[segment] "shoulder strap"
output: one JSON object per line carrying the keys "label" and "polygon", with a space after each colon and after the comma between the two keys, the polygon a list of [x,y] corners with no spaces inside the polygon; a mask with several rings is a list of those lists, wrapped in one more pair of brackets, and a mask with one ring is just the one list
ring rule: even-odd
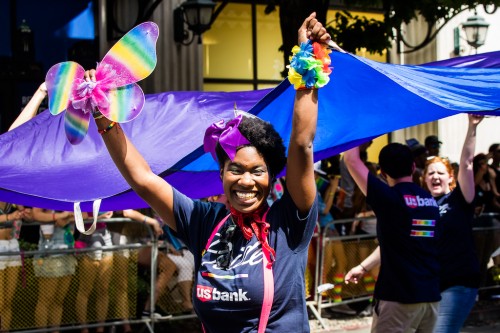
{"label": "shoulder strap", "polygon": [[229,214],[219,222],[213,230],[206,244],[204,251],[205,252],[208,248],[210,244],[215,236],[217,232],[227,220],[230,216],[230,214]]}
{"label": "shoulder strap", "polygon": [[[263,267],[264,289],[264,296],[259,325],[258,333],[264,333],[267,326],[268,321],[270,313],[272,306],[274,295],[274,280],[272,268],[271,254],[262,247],[263,257]],[[263,220],[266,221],[267,214],[269,210],[263,215]]]}
{"label": "shoulder strap", "polygon": [[[263,257],[263,267],[264,289],[264,296],[262,308],[259,323],[258,333],[264,333],[267,326],[268,321],[274,297],[274,278],[272,268],[271,260],[269,251],[266,251],[264,247],[262,247]],[[208,248],[210,244],[215,236],[217,232],[227,220],[229,218],[230,214],[223,219],[219,222],[212,232],[211,236],[209,238],[205,247],[205,252]],[[267,216],[267,210],[263,217],[264,222]],[[204,333],[206,331],[202,325]]]}

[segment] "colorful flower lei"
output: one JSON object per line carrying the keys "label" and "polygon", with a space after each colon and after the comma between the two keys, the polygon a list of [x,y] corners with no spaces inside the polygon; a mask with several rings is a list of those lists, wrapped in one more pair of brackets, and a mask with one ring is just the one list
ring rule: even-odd
{"label": "colorful flower lei", "polygon": [[332,51],[325,45],[315,42],[308,41],[308,42],[301,43],[300,47],[296,45],[292,50],[292,55],[290,58],[290,62],[288,75],[288,79],[296,90],[311,89],[317,89],[326,85],[329,81],[329,76],[331,72],[331,68],[328,66],[332,63],[329,54]]}

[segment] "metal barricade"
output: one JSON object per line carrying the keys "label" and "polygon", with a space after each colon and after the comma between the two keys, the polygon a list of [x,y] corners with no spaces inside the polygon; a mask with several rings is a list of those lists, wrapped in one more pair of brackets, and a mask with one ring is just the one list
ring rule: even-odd
{"label": "metal barricade", "polygon": [[474,239],[476,246],[477,253],[480,263],[480,280],[479,299],[500,298],[500,214],[496,213],[484,213],[475,218],[473,232],[474,230]]}
{"label": "metal barricade", "polygon": [[[328,326],[322,317],[322,310],[328,308],[334,307],[339,305],[371,300],[376,277],[368,277],[357,284],[344,284],[344,274],[352,267],[356,265],[373,251],[377,247],[375,235],[359,235],[339,236],[330,231],[336,229],[336,226],[361,220],[368,220],[371,218],[355,218],[353,219],[343,219],[334,221],[326,225],[315,237],[317,237],[318,250],[316,252],[316,273],[314,290],[316,291],[313,299],[307,302],[308,307],[322,326],[325,328]],[[364,257],[360,257],[359,249],[365,249]]]}
{"label": "metal barricade", "polygon": [[[154,324],[165,319],[154,317],[155,308],[155,289],[158,258],[163,255],[164,248],[158,242],[149,226],[121,217],[98,221],[110,227],[118,223],[132,227],[144,234],[140,242],[117,245],[105,245],[99,248],[83,248],[38,250],[22,249],[18,252],[1,252],[0,257],[2,279],[0,307],[0,331],[45,332],[53,330],[64,331],[86,328],[119,326],[125,324],[143,324],[144,329],[154,333]],[[167,320],[176,320],[196,317],[195,315],[182,313],[174,275],[156,304],[164,312],[172,314]],[[148,267],[142,270],[138,264],[139,253],[151,246],[151,258]],[[142,318],[145,299],[149,297],[151,305],[149,318]]]}
{"label": "metal barricade", "polygon": [[[136,226],[136,231],[144,228],[145,234],[142,241],[129,244],[103,246],[99,249],[89,248],[37,250],[23,249],[18,252],[0,252],[0,264],[10,260],[15,264],[4,265],[0,272],[3,283],[0,304],[0,330],[18,331],[28,333],[46,332],[52,330],[64,331],[105,326],[111,327],[126,324],[143,324],[143,329],[154,333],[155,323],[165,320],[193,319],[196,315],[183,313],[179,292],[174,276],[169,282],[165,291],[154,305],[158,261],[165,249],[158,242],[149,226],[126,219],[115,218],[100,221],[110,227],[117,222]],[[311,242],[311,249],[305,286],[311,292],[305,304],[323,327],[328,328],[322,317],[322,310],[339,305],[371,300],[376,278],[375,272],[357,284],[345,284],[342,275],[360,262],[377,247],[376,235],[334,236],[328,230],[336,225],[370,218],[353,218],[334,221],[321,230],[318,225]],[[494,297],[500,293],[500,224],[498,214],[482,214],[475,222],[474,235],[481,264],[481,278],[480,297]],[[107,268],[111,270],[108,277],[109,281],[98,281],[87,288],[81,288],[91,277],[88,257],[104,259],[110,253],[114,254]],[[150,268],[139,269],[139,252],[151,246]],[[147,296],[151,303],[150,315],[147,319],[141,316]],[[161,319],[153,316],[156,306],[173,317]],[[106,309],[99,308],[99,300],[108,297]],[[496,251],[498,256],[496,265],[491,265],[491,254]],[[62,304],[61,314],[54,304],[58,302]],[[61,269],[68,274],[62,276],[55,276]],[[82,299],[87,299],[85,311],[82,310]],[[44,306],[47,300],[55,300],[48,306]],[[50,319],[57,316],[61,318],[59,322]],[[96,265],[97,260],[90,260],[90,264]],[[40,317],[46,318],[43,326]],[[318,293],[318,287],[324,287],[322,291]],[[333,288],[329,288],[329,283],[334,284]]]}
{"label": "metal barricade", "polygon": [[[319,232],[315,233],[311,245],[316,248],[315,255],[316,268],[314,279],[314,295],[310,296],[306,303],[309,309],[319,322],[325,329],[329,327],[322,317],[322,310],[344,304],[371,301],[377,277],[378,270],[369,272],[365,275],[364,279],[357,284],[345,284],[343,280],[343,274],[364,260],[378,245],[375,235],[368,234],[343,236],[332,236],[328,230],[340,224],[349,223],[359,220],[368,220],[372,217],[337,220],[327,225]],[[477,252],[481,269],[481,282],[479,290],[479,296],[484,298],[493,297],[498,298],[500,294],[500,223],[499,214],[486,213],[481,215],[475,219],[473,229]],[[497,261],[492,264],[491,254],[497,255]],[[335,276],[338,271],[339,275]]]}

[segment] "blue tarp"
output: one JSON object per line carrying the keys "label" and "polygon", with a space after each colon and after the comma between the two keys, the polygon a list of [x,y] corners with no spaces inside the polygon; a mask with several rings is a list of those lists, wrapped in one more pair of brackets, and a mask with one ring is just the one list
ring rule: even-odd
{"label": "blue tarp", "polygon": [[[332,56],[333,71],[330,83],[319,91],[319,120],[314,146],[316,160],[331,156],[377,136],[399,129],[439,119],[463,112],[479,112],[496,115],[500,109],[500,51],[432,63],[421,66],[402,66],[375,62],[349,54],[334,52]],[[103,199],[101,210],[119,210],[127,208],[140,208],[148,206],[129,187],[112,162],[92,121],[88,134],[81,144],[73,146],[65,139],[63,114],[52,116],[47,110],[18,128],[0,136],[0,200],[23,205],[62,210],[73,210],[73,202],[82,202],[82,210],[91,211],[92,200]],[[202,144],[205,128],[215,121],[232,118],[234,105],[271,122],[282,136],[286,144],[290,135],[294,96],[293,87],[285,80],[274,89],[230,93],[224,92],[170,92],[146,96],[144,111],[132,122],[123,124],[124,130],[151,166],[153,170],[182,192],[194,199],[222,192],[217,165],[208,153],[203,152]]]}

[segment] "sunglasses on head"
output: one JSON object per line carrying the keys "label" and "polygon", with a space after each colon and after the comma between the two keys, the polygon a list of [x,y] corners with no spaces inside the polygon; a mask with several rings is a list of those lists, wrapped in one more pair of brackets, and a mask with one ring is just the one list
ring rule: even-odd
{"label": "sunglasses on head", "polygon": [[219,240],[223,247],[222,249],[217,252],[218,256],[216,262],[219,267],[223,269],[228,269],[231,261],[233,249],[232,245],[230,241],[233,236],[237,226],[235,224],[231,224],[224,229],[221,233]]}
{"label": "sunglasses on head", "polygon": [[431,160],[437,157],[441,158],[443,160],[448,160],[448,158],[446,157],[432,156],[428,156],[427,159],[427,161]]}

